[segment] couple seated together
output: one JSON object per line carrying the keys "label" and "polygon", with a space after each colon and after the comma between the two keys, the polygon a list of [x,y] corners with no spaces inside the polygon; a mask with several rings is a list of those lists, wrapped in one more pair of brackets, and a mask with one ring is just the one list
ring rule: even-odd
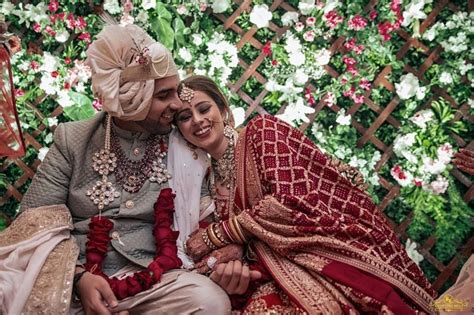
{"label": "couple seated together", "polygon": [[87,63],[91,66],[93,92],[103,102],[103,111],[90,120],[60,124],[54,133],[54,142],[21,203],[21,213],[8,229],[0,235],[0,296],[3,313],[138,314],[281,314],[405,314],[428,313],[435,293],[420,269],[408,256],[394,232],[362,187],[340,172],[329,157],[321,152],[303,133],[278,119],[267,115],[255,117],[238,133],[234,128],[228,101],[213,81],[203,76],[191,76],[180,83],[171,53],[135,25],[105,27],[87,50]]}

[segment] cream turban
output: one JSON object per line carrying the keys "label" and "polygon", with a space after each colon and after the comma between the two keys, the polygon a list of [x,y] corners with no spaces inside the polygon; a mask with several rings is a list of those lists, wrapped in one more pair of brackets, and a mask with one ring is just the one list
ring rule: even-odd
{"label": "cream turban", "polygon": [[[96,40],[91,44],[87,51],[87,63],[92,69],[92,88],[97,97],[101,99],[103,104],[103,109],[111,115],[126,120],[138,121],[145,119],[150,109],[154,86],[154,80],[171,76],[177,74],[177,69],[170,52],[166,47],[152,39],[149,35],[136,25],[121,26],[117,25],[107,25],[98,35]],[[144,51],[146,58],[141,63],[136,60]]]}

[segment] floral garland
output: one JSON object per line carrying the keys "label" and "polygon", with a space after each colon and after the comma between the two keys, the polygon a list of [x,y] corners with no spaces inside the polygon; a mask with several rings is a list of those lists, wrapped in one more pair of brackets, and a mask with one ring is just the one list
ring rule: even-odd
{"label": "floral garland", "polygon": [[156,244],[156,256],[146,269],[135,273],[122,279],[115,278],[117,277],[109,278],[102,270],[101,265],[106,255],[109,242],[111,238],[109,235],[114,225],[112,221],[106,217],[100,216],[94,216],[91,220],[89,227],[88,241],[86,245],[86,260],[85,269],[93,274],[101,276],[107,280],[112,290],[118,299],[123,299],[148,289],[160,280],[162,274],[171,269],[178,268],[183,264],[177,255],[177,249],[176,242],[179,232],[170,230],[173,221],[174,205],[173,201],[174,195],[170,188],[162,189],[154,208],[154,216],[155,218],[153,232]]}

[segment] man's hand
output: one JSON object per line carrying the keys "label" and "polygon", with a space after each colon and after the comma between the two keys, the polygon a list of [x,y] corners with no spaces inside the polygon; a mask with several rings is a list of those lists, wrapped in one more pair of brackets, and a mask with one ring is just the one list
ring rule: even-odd
{"label": "man's hand", "polygon": [[86,272],[76,285],[84,311],[86,315],[92,314],[103,315],[109,315],[113,314],[122,315],[128,315],[128,311],[123,311],[116,313],[112,313],[109,309],[115,308],[118,304],[117,300],[110,286],[105,279],[100,276],[87,272]]}
{"label": "man's hand", "polygon": [[210,277],[213,281],[220,285],[228,294],[241,294],[245,293],[249,286],[249,282],[255,280],[259,279],[262,275],[259,271],[250,271],[248,265],[243,265],[240,261],[236,260],[223,264],[219,264],[211,274]]}

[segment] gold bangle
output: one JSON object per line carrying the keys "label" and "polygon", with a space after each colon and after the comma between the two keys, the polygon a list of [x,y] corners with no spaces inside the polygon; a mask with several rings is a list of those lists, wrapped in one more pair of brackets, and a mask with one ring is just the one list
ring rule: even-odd
{"label": "gold bangle", "polygon": [[233,219],[235,226],[240,237],[243,242],[244,243],[248,243],[248,241],[242,228],[236,216],[235,216],[231,219]]}
{"label": "gold bangle", "polygon": [[208,236],[210,241],[218,248],[223,247],[225,244],[222,243],[217,237],[214,232],[213,227],[213,225],[216,223],[213,223],[207,227],[206,230]]}
{"label": "gold bangle", "polygon": [[228,221],[230,230],[233,235],[232,235],[234,240],[235,239],[238,244],[243,244],[243,241],[240,236],[238,232],[237,231],[232,218],[231,217]]}
{"label": "gold bangle", "polygon": [[217,248],[210,240],[206,229],[202,233],[202,238],[206,246],[207,246],[212,250],[218,249]]}
{"label": "gold bangle", "polygon": [[214,233],[220,241],[222,243],[225,245],[228,245],[230,243],[223,235],[220,230],[220,228],[218,224],[216,223],[214,223],[212,227]]}

